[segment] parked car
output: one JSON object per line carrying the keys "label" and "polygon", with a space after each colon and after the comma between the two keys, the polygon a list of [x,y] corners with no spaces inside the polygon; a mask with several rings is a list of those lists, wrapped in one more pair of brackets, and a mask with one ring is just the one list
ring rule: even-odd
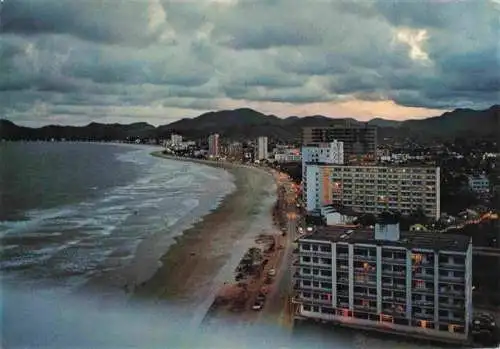
{"label": "parked car", "polygon": [[272,277],[276,275],[276,270],[274,269],[270,269],[268,272],[268,276],[271,276]]}
{"label": "parked car", "polygon": [[261,301],[257,301],[253,304],[252,309],[253,310],[254,310],[258,311],[262,309],[264,304],[265,303]]}

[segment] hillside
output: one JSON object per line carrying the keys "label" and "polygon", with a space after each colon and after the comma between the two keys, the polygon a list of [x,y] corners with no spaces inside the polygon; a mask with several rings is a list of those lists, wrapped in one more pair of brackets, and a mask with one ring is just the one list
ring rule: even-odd
{"label": "hillside", "polygon": [[[252,109],[244,108],[233,110],[226,110],[206,113],[191,119],[182,119],[166,125],[155,127],[146,123],[136,123],[127,125],[91,123],[82,127],[50,125],[39,128],[31,128],[19,126],[8,120],[0,120],[0,138],[11,140],[45,140],[53,138],[57,139],[88,140],[123,140],[133,138],[167,138],[173,133],[177,133],[192,139],[201,139],[216,131],[224,138],[234,140],[245,140],[254,139],[260,136],[267,136],[272,139],[282,141],[299,141],[302,127],[319,126],[329,126],[346,119],[335,119],[319,115],[304,117],[292,116],[284,119],[271,115],[266,115]],[[498,139],[500,127],[500,105],[495,105],[485,110],[459,109],[445,113],[440,116],[417,120],[410,120],[401,122],[376,118],[367,123],[379,127],[379,138],[401,138],[410,137],[421,140],[442,139],[449,139],[457,137],[464,137],[480,139]]]}

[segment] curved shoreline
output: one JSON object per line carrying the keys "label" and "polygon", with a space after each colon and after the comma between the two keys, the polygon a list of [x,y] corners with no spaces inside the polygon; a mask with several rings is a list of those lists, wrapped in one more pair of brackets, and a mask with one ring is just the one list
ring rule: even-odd
{"label": "curved shoreline", "polygon": [[253,245],[255,237],[263,232],[274,229],[272,221],[272,208],[276,199],[276,184],[271,174],[267,171],[243,165],[205,160],[173,157],[156,152],[151,155],[171,160],[197,163],[215,167],[223,168],[233,175],[236,187],[234,191],[225,196],[220,205],[184,232],[160,259],[161,265],[154,275],[147,281],[136,287],[134,291],[134,298],[166,300],[197,308],[196,313],[204,313],[209,308],[216,293],[221,285],[233,278],[233,270],[248,247]]}

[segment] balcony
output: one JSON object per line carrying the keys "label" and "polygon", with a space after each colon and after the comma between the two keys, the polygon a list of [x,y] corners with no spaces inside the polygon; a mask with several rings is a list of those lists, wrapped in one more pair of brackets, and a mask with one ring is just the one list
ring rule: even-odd
{"label": "balcony", "polygon": [[398,283],[382,283],[382,287],[384,288],[391,289],[405,290],[406,288],[406,284]]}
{"label": "balcony", "polygon": [[348,259],[349,254],[347,253],[337,253],[337,259],[343,259],[341,260]]}
{"label": "balcony", "polygon": [[429,308],[433,308],[435,307],[435,303],[432,301],[416,300],[412,300],[412,305],[415,306]]}
{"label": "balcony", "polygon": [[424,273],[414,273],[413,276],[415,278],[430,280],[433,280],[434,278],[434,274]]}
{"label": "balcony", "polygon": [[294,302],[301,303],[308,303],[313,304],[324,305],[322,304],[331,305],[332,303],[332,301],[327,299],[317,299],[310,297],[295,296],[292,301]]}
{"label": "balcony", "polygon": [[383,314],[387,315],[391,315],[399,317],[405,317],[406,315],[406,311],[403,309],[390,308],[386,307],[387,308],[382,308],[382,310]]}
{"label": "balcony", "polygon": [[450,309],[462,309],[462,311],[465,307],[465,303],[461,302],[439,302],[439,308]]}
{"label": "balcony", "polygon": [[441,295],[447,295],[454,296],[455,298],[459,297],[460,298],[465,298],[465,290],[459,290],[449,289],[445,287],[441,287],[439,291]]}
{"label": "balcony", "polygon": [[377,313],[377,307],[373,307],[361,305],[355,305],[353,306],[354,310],[368,312],[373,313]]}
{"label": "balcony", "polygon": [[362,299],[376,299],[377,297],[377,295],[375,294],[371,294],[360,292],[354,292],[353,294],[355,298]]}
{"label": "balcony", "polygon": [[456,317],[450,316],[452,317],[446,316],[439,316],[439,322],[444,323],[446,323],[461,324],[465,322],[465,318],[463,317]]}
{"label": "balcony", "polygon": [[367,274],[376,274],[376,268],[365,268],[362,267],[358,268],[354,268],[354,271],[358,273]]}
{"label": "balcony", "polygon": [[395,271],[388,269],[383,269],[382,271],[382,275],[395,276],[400,276],[404,277],[406,274],[406,272]]}
{"label": "balcony", "polygon": [[443,262],[445,263],[440,262],[439,264],[439,268],[448,269],[460,270],[464,270],[465,268],[465,264],[463,263],[457,263],[451,262],[453,263],[447,262]]}
{"label": "balcony", "polygon": [[307,256],[317,256],[330,257],[332,256],[332,252],[331,251],[327,251],[315,250],[317,251],[311,250],[307,250],[301,249],[298,251],[300,255]]}
{"label": "balcony", "polygon": [[416,288],[412,288],[411,292],[413,293],[420,294],[434,294],[434,288],[428,287],[420,287]]}
{"label": "balcony", "polygon": [[354,280],[354,284],[357,285],[370,285],[375,286],[376,284],[376,280],[372,280],[366,279],[355,278]]}
{"label": "balcony", "polygon": [[353,260],[358,261],[376,261],[376,256],[372,255],[356,254],[353,255]]}
{"label": "balcony", "polygon": [[340,277],[342,278],[337,278],[337,283],[340,284],[349,284],[349,279],[344,277]]}
{"label": "balcony", "polygon": [[402,297],[384,296],[383,295],[382,300],[385,302],[389,302],[401,304],[406,304],[406,298]]}
{"label": "balcony", "polygon": [[329,276],[318,274],[309,273],[309,274],[297,272],[296,272],[293,274],[293,278],[297,279],[312,280],[321,280],[330,281],[332,280],[332,276],[331,275]]}
{"label": "balcony", "polygon": [[439,275],[439,279],[440,281],[444,281],[452,283],[456,283],[463,284],[465,283],[465,277],[460,277],[448,275]]}
{"label": "balcony", "polygon": [[406,265],[406,258],[399,258],[383,257],[382,260],[383,263],[385,264],[385,263],[402,265]]}
{"label": "balcony", "polygon": [[414,312],[412,315],[413,318],[416,319],[429,320],[433,320],[434,318],[434,314],[425,313],[419,312]]}

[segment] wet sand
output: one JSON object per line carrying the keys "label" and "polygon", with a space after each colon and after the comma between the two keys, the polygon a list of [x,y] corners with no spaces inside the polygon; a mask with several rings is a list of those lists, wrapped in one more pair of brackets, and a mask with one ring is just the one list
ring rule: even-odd
{"label": "wet sand", "polygon": [[226,282],[232,281],[234,269],[247,248],[254,245],[254,239],[258,234],[273,232],[272,207],[276,199],[276,185],[272,176],[264,170],[226,163],[214,164],[210,162],[194,161],[214,166],[223,167],[235,177],[236,190],[227,196],[217,208],[177,238],[176,242],[160,260],[162,265],[150,279],[136,286],[134,296],[138,298],[167,300],[183,305],[202,307],[204,311],[208,310],[218,289]]}

